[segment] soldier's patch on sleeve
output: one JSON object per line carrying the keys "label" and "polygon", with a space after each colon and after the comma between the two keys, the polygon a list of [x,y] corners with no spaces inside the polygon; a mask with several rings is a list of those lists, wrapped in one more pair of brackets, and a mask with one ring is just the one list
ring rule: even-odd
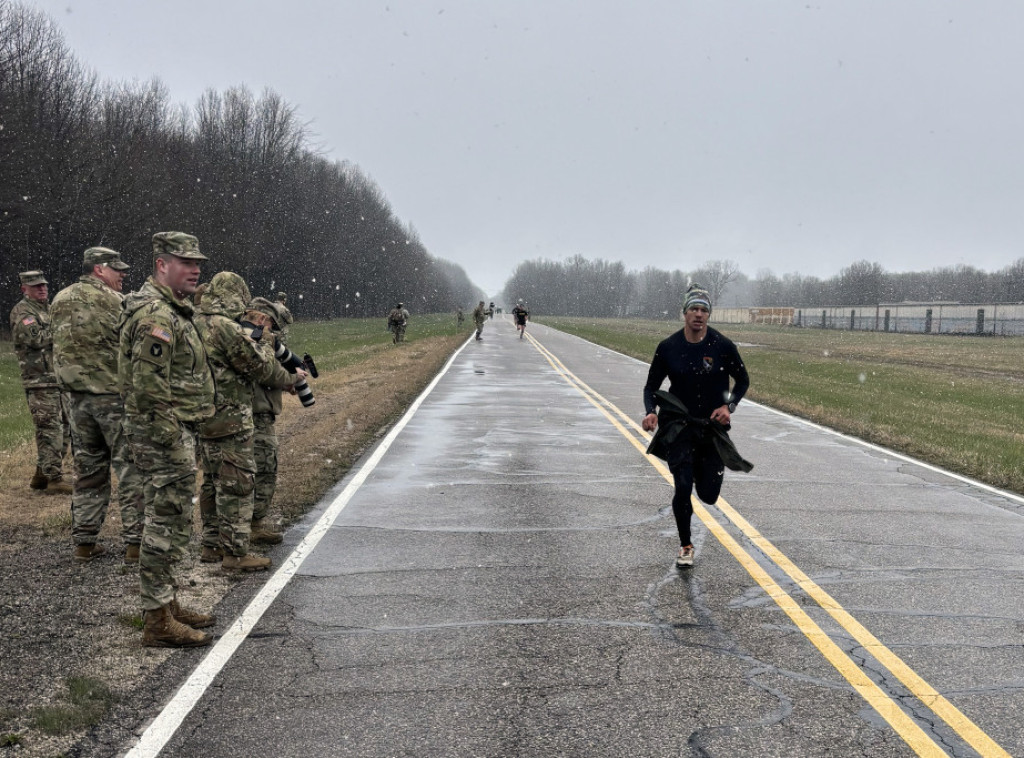
{"label": "soldier's patch on sleeve", "polygon": [[36,323],[36,318],[33,316],[28,316],[21,320],[24,326],[30,326]]}
{"label": "soldier's patch on sleeve", "polygon": [[165,366],[170,363],[172,355],[172,333],[164,327],[159,325],[155,325],[144,333],[138,355],[138,359],[157,366]]}
{"label": "soldier's patch on sleeve", "polygon": [[155,337],[170,345],[171,339],[171,334],[165,329],[157,325],[153,327],[150,333],[150,336]]}

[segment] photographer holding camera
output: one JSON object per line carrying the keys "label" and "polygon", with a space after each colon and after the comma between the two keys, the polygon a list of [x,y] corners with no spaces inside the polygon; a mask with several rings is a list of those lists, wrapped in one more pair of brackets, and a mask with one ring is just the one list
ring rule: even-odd
{"label": "photographer holding camera", "polygon": [[266,342],[258,339],[238,322],[246,315],[251,297],[248,287],[241,277],[231,272],[219,272],[211,281],[202,298],[196,325],[202,337],[216,388],[216,414],[200,426],[201,454],[204,474],[200,497],[200,510],[203,522],[203,548],[201,560],[212,563],[222,556],[222,569],[249,571],[266,570],[270,565],[270,558],[248,554],[253,516],[256,473],[253,408],[255,387],[290,389],[307,376],[302,368],[290,373],[275,358]]}
{"label": "photographer holding camera", "polygon": [[[250,539],[252,543],[279,544],[283,537],[267,520],[271,504],[276,490],[278,467],[278,439],[275,424],[276,418],[282,411],[282,389],[256,384],[253,395],[254,451],[256,469],[253,512]],[[260,297],[251,299],[242,321],[243,327],[254,339],[258,331],[261,341],[275,348],[275,355],[288,371],[290,363],[284,363],[288,356],[301,364],[285,347],[280,333],[292,319],[283,304]],[[299,379],[294,390],[306,408],[315,401],[305,379]],[[283,349],[287,356],[280,355]]]}

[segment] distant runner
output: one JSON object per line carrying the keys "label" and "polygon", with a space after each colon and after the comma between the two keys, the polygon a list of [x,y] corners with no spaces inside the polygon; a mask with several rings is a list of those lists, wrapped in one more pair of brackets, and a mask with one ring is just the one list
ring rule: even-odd
{"label": "distant runner", "polygon": [[[691,540],[692,492],[695,485],[698,498],[711,505],[718,499],[723,482],[725,465],[734,470],[750,471],[753,467],[739,456],[728,437],[732,414],[749,387],[749,377],[735,344],[707,324],[711,310],[710,295],[695,284],[688,290],[684,303],[684,328],[662,341],[656,349],[643,393],[645,416],[642,423],[645,432],[658,429],[647,452],[666,460],[674,478],[675,490],[672,505],[681,545],[676,562],[677,567],[688,567],[694,564],[694,548]],[[670,379],[669,393],[659,390],[666,377]],[[735,381],[730,392],[729,377]]]}
{"label": "distant runner", "polygon": [[529,312],[524,306],[522,301],[520,298],[512,310],[512,313],[516,327],[520,333],[520,340],[524,336],[526,324],[529,318]]}

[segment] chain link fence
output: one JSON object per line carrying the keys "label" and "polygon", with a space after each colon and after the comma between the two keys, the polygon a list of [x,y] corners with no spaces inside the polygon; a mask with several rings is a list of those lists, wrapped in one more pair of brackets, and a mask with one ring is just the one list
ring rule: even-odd
{"label": "chain link fence", "polygon": [[932,303],[907,303],[860,306],[805,308],[788,307],[780,308],[720,308],[712,311],[711,323],[732,324],[771,324],[812,328],[929,334],[1024,336],[1024,303],[961,304],[936,302]]}

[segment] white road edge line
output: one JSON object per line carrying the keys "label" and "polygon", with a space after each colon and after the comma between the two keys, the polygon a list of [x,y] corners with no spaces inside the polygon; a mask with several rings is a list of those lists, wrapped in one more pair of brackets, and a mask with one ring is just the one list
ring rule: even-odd
{"label": "white road edge line", "polygon": [[[843,433],[760,403],[745,399],[742,403],[754,406],[791,420],[892,457],[949,477],[975,487],[1024,505],[1024,497],[970,478],[861,439]],[[642,365],[650,365],[641,360],[566,332],[561,333]],[[559,331],[549,327],[543,327],[555,331]]]}
{"label": "white road edge line", "polygon": [[288,557],[205,657],[160,713],[150,724],[134,746],[125,754],[125,758],[155,758],[174,734],[213,681],[265,612],[288,583],[383,457],[426,398],[449,370],[458,356],[472,340],[472,335],[451,357],[351,479]]}

